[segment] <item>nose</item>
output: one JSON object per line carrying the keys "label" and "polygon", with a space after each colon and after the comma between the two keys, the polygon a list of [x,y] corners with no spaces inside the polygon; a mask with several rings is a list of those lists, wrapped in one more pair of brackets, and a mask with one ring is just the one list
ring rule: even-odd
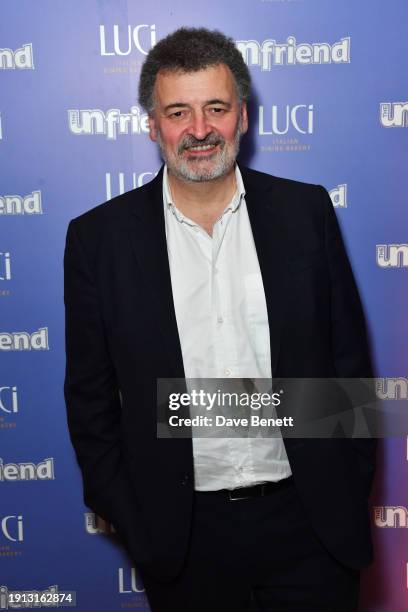
{"label": "nose", "polygon": [[208,122],[208,118],[203,110],[193,112],[191,119],[190,132],[197,140],[201,140],[205,139],[208,134],[212,131],[212,129]]}

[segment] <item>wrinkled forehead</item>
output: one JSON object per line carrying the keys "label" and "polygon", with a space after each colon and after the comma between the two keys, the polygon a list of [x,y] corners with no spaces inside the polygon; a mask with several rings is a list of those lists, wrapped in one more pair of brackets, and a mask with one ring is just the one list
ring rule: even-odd
{"label": "wrinkled forehead", "polygon": [[236,83],[233,74],[227,65],[222,63],[218,63],[193,71],[186,71],[179,68],[171,69],[167,68],[159,71],[156,78],[154,90],[154,103],[160,105],[183,101],[189,103],[194,100],[197,101],[202,101],[214,99],[224,99],[230,103],[235,102],[238,98],[238,93]]}

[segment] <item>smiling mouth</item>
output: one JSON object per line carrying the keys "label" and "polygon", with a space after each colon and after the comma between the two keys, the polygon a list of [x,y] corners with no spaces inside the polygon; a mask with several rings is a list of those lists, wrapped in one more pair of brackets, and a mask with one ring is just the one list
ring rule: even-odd
{"label": "smiling mouth", "polygon": [[199,160],[201,157],[204,161],[210,159],[216,154],[219,142],[212,144],[192,145],[184,148],[184,150],[190,160]]}
{"label": "smiling mouth", "polygon": [[218,148],[223,148],[223,139],[218,135],[214,133],[211,133],[201,140],[196,139],[191,135],[187,136],[182,143],[180,143],[179,153],[192,157],[199,158],[199,157],[208,158],[210,154],[215,153]]}
{"label": "smiling mouth", "polygon": [[209,144],[205,145],[194,145],[187,148],[188,151],[199,152],[204,151],[208,151],[212,150],[217,146],[214,144]]}

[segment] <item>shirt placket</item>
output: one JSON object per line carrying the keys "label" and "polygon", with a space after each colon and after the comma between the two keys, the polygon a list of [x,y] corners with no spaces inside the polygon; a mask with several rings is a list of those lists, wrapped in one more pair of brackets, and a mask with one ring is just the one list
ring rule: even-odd
{"label": "shirt placket", "polygon": [[[214,345],[216,349],[217,368],[220,378],[231,378],[236,377],[238,371],[236,367],[237,352],[234,342],[235,335],[232,328],[233,322],[228,320],[226,313],[231,312],[231,301],[230,288],[228,284],[230,280],[227,274],[229,262],[223,259],[227,228],[232,221],[231,215],[233,214],[229,209],[214,226],[213,239],[213,313]],[[236,486],[244,486],[247,482],[249,474],[253,472],[253,463],[249,440],[244,438],[230,438],[225,440],[231,468],[231,474],[235,480]]]}
{"label": "shirt placket", "polygon": [[228,284],[229,280],[226,276],[225,266],[223,264],[224,243],[228,226],[231,220],[231,211],[228,209],[216,223],[213,230],[212,269],[211,281],[212,287],[212,314],[211,312],[213,335],[213,343],[215,350],[217,377],[222,378],[229,378],[234,376],[234,370],[232,356],[235,352],[231,347],[233,340],[228,333],[228,327],[229,323],[226,319],[226,313],[228,310],[229,298],[228,294],[229,288]]}

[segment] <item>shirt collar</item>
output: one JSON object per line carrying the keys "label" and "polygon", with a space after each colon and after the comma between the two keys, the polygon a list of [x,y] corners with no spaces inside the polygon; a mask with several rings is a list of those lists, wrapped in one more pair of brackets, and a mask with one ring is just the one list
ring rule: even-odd
{"label": "shirt collar", "polygon": [[[163,172],[163,200],[165,207],[173,212],[173,213],[179,221],[185,221],[186,217],[178,210],[173,200],[169,183],[167,165],[165,164]],[[245,196],[245,189],[241,173],[237,164],[235,164],[235,172],[237,188],[231,201],[226,207],[223,212],[223,214],[229,210],[235,212],[239,206],[242,200]]]}

